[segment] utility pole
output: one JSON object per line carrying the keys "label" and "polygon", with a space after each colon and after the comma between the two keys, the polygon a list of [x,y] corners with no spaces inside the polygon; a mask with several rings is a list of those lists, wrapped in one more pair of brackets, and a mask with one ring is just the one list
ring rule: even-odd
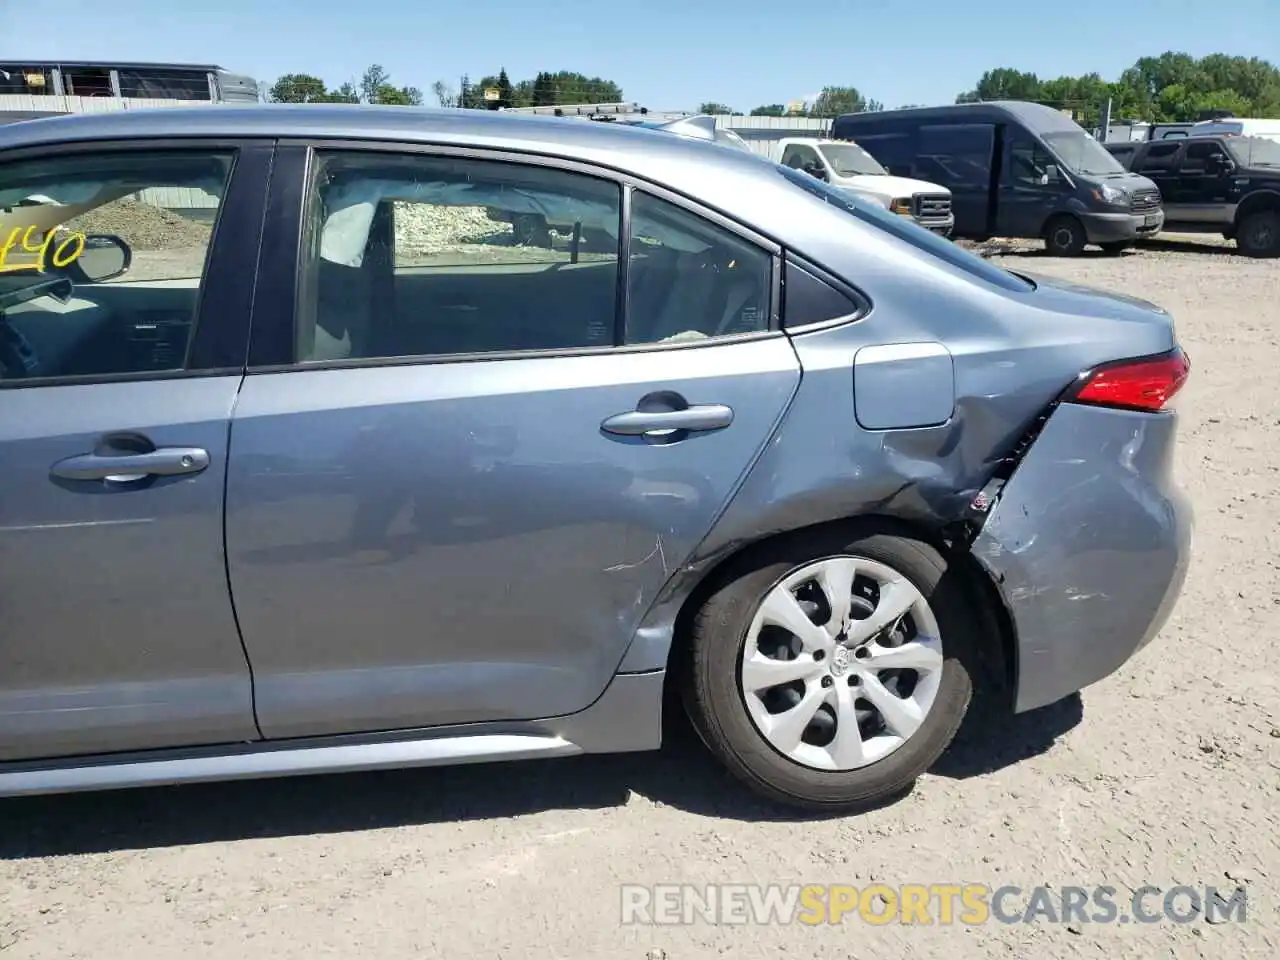
{"label": "utility pole", "polygon": [[1105,143],[1109,136],[1109,128],[1111,124],[1113,104],[1113,97],[1108,96],[1102,114],[1099,141]]}

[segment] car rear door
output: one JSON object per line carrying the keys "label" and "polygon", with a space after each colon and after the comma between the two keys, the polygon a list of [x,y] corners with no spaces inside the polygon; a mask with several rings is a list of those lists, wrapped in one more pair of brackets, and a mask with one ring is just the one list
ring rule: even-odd
{"label": "car rear door", "polygon": [[247,741],[256,738],[249,671],[233,615],[223,555],[223,501],[229,421],[243,374],[257,246],[273,146],[243,142],[176,140],[69,144],[0,155],[0,205],[6,227],[30,223],[121,237],[133,250],[128,269],[113,279],[89,263],[120,249],[105,241],[86,243],[83,255],[60,240],[61,260],[77,281],[61,290],[47,285],[59,277],[15,262],[0,277],[0,459],[5,479],[0,504],[0,761]]}
{"label": "car rear door", "polygon": [[1184,207],[1178,172],[1178,161],[1183,144],[1179,138],[1152,142],[1132,166],[1131,170],[1153,181],[1161,192],[1162,202],[1167,221],[1183,221]]}
{"label": "car rear door", "polygon": [[[799,360],[777,325],[778,248],[711,213],[655,189],[633,190],[610,173],[566,163],[478,152],[353,144],[316,150],[310,169],[305,145],[283,146],[274,174],[263,270],[273,278],[256,299],[251,362],[232,425],[227,532],[229,571],[239,621],[254,670],[257,714],[265,736],[278,738],[568,714],[590,705],[606,687],[650,602],[706,534],[769,438],[799,384]],[[541,209],[557,234],[544,246],[515,244],[510,219],[530,209]],[[617,236],[628,236],[631,251],[620,259]]]}

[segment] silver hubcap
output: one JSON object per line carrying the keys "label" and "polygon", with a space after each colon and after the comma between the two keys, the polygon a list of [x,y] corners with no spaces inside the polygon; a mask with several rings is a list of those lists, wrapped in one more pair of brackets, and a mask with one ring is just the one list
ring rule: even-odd
{"label": "silver hubcap", "polygon": [[824,559],[794,570],[767,593],[747,631],[741,663],[740,689],[755,727],[774,748],[796,763],[821,770],[851,770],[876,762],[897,750],[920,728],[932,708],[942,676],[943,656],[939,627],[926,599],[912,583],[887,565],[868,559],[844,556]]}

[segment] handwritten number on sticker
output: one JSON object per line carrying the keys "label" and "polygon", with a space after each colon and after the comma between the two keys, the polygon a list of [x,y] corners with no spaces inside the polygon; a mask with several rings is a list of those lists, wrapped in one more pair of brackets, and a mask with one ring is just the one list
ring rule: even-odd
{"label": "handwritten number on sticker", "polygon": [[[0,247],[0,273],[15,272],[27,270],[43,272],[48,262],[57,268],[63,268],[72,263],[83,254],[86,244],[86,235],[79,232],[70,233],[54,248],[55,231],[51,230],[43,235],[43,241],[37,244],[32,241],[32,233],[38,229],[34,224],[24,230],[20,227],[14,227]],[[20,252],[37,255],[33,261],[10,264],[8,260],[10,253],[20,246]]]}

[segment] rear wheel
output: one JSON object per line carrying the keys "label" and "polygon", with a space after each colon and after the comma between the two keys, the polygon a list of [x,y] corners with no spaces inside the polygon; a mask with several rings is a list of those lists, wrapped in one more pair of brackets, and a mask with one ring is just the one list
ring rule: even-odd
{"label": "rear wheel", "polygon": [[953,738],[968,708],[977,646],[968,596],[948,573],[945,559],[931,546],[909,538],[876,534],[851,541],[838,531],[784,539],[729,575],[703,605],[695,620],[681,687],[686,708],[703,741],[731,772],[770,800],[823,811],[857,811],[901,794],[937,759]]}
{"label": "rear wheel", "polygon": [[1248,215],[1241,221],[1235,237],[1237,246],[1242,253],[1248,256],[1263,258],[1280,257],[1280,213],[1274,210],[1261,210]]}
{"label": "rear wheel", "polygon": [[1047,251],[1054,256],[1078,256],[1083,252],[1087,239],[1083,225],[1077,218],[1069,215],[1059,215],[1050,220],[1046,227],[1045,242]]}

